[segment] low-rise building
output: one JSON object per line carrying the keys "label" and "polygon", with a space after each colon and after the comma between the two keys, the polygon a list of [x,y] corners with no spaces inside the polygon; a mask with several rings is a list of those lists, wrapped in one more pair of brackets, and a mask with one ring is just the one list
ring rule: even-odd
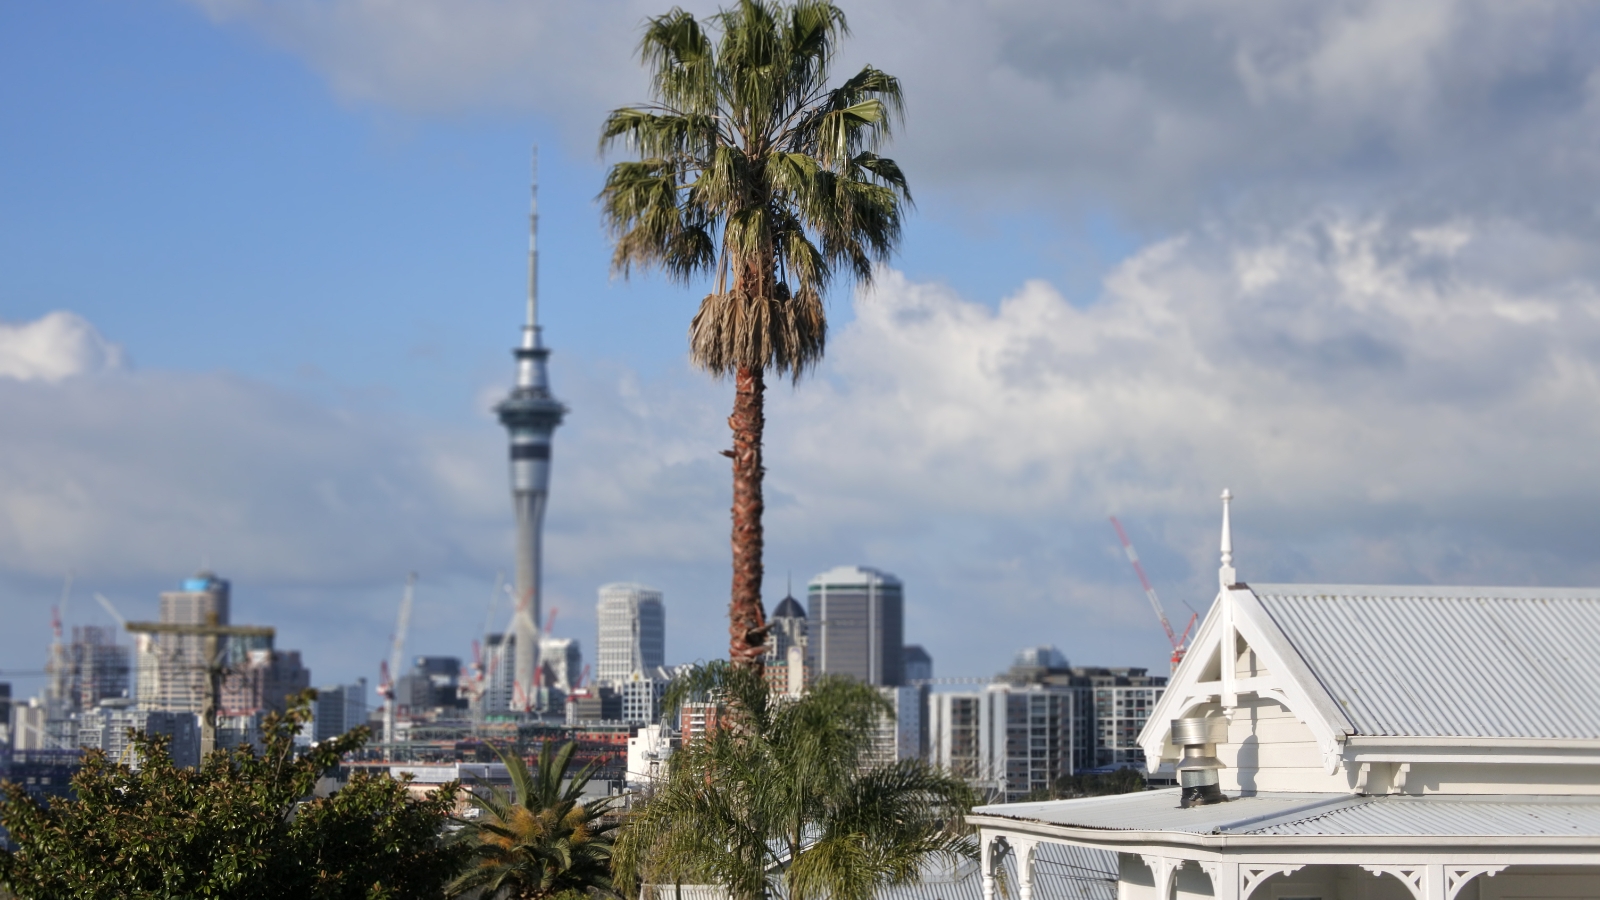
{"label": "low-rise building", "polygon": [[77,744],[85,749],[103,750],[112,761],[128,764],[137,768],[140,762],[133,750],[129,735],[130,729],[148,734],[166,735],[169,739],[168,748],[175,765],[196,769],[200,763],[199,752],[200,737],[198,716],[194,713],[147,709],[136,706],[132,700],[125,698],[103,699],[97,706],[84,712],[77,721]]}
{"label": "low-rise building", "polygon": [[659,723],[643,726],[627,742],[627,761],[625,779],[626,788],[631,791],[639,791],[647,788],[666,774],[667,763],[675,747],[676,742],[669,729]]}

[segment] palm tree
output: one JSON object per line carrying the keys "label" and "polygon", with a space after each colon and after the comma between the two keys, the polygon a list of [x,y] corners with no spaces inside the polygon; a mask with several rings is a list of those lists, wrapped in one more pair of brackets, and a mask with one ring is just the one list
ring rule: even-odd
{"label": "palm tree", "polygon": [[521,756],[496,750],[511,775],[512,794],[492,786],[486,796],[468,795],[479,816],[465,821],[460,837],[473,847],[468,870],[446,887],[447,897],[477,891],[487,898],[545,898],[567,892],[611,892],[610,865],[615,823],[603,820],[611,802],[608,797],[585,804],[579,801],[592,772],[587,767],[567,779],[576,744],[570,741],[557,751],[548,740],[542,745],[537,772],[531,772]]}
{"label": "palm tree", "polygon": [[731,417],[733,482],[730,658],[735,665],[760,668],[767,628],[762,607],[764,378],[768,370],[797,380],[822,359],[827,332],[822,295],[840,266],[863,286],[897,245],[910,192],[897,164],[875,153],[902,109],[899,81],[870,65],[834,88],[828,85],[829,65],[847,27],[844,13],[828,0],[741,0],[710,18],[719,33],[715,40],[690,13],[677,9],[647,22],[639,53],[652,76],[654,103],[614,110],[603,125],[601,149],[621,144],[639,158],[612,166],[600,197],[615,239],[613,269],[626,276],[636,267],[659,269],[682,284],[709,275],[713,285],[690,324],[690,359],[717,377],[734,376],[735,400]]}
{"label": "palm tree", "polygon": [[614,871],[618,885],[630,895],[640,882],[659,884],[708,883],[724,886],[734,900],[763,900],[781,879],[788,900],[868,900],[879,886],[913,881],[926,858],[976,859],[977,848],[962,819],[973,799],[968,786],[917,759],[874,765],[871,756],[875,728],[891,710],[873,687],[838,677],[823,678],[799,699],[778,698],[769,692],[758,671],[717,661],[673,685],[668,704],[691,694],[714,695],[740,720],[737,728],[722,727],[683,746],[670,758],[667,776],[637,804],[615,846]]}

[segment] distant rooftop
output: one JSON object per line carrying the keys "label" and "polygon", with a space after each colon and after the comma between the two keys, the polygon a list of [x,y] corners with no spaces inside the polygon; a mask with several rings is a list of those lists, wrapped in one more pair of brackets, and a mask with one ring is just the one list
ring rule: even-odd
{"label": "distant rooftop", "polygon": [[840,566],[815,576],[809,581],[809,588],[814,591],[821,587],[836,588],[864,586],[872,584],[901,587],[901,582],[896,576],[878,569],[864,566]]}

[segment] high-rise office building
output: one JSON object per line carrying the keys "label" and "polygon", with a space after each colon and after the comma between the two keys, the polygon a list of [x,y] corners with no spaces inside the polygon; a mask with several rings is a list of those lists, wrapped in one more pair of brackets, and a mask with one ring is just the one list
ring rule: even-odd
{"label": "high-rise office building", "polygon": [[926,713],[929,696],[927,686],[882,687],[878,689],[891,706],[891,712],[881,717],[875,734],[872,755],[874,764],[886,765],[907,759],[924,759],[927,755],[929,734]]}
{"label": "high-rise office building", "polygon": [[907,684],[932,681],[933,677],[933,664],[931,656],[921,645],[906,645],[902,650],[904,679]]}
{"label": "high-rise office building", "polygon": [[989,685],[982,691],[932,694],[929,704],[930,761],[999,801],[1014,802],[1029,796],[1047,795],[1060,779],[1092,766],[1093,754],[1092,706],[1083,688],[1038,684],[1015,685],[1001,682]]}
{"label": "high-rise office building", "polygon": [[[201,712],[208,687],[207,665],[200,636],[162,633],[140,640],[138,701],[146,707],[181,712]],[[230,584],[209,571],[202,571],[183,582],[180,590],[160,593],[159,615],[161,623],[197,625],[230,623]]]}
{"label": "high-rise office building", "polygon": [[504,716],[513,710],[514,688],[514,660],[517,637],[514,633],[495,633],[487,636],[483,652],[487,667],[484,689],[478,700],[477,714]]}
{"label": "high-rise office building", "polygon": [[895,686],[903,684],[903,591],[901,582],[892,575],[867,567],[843,566],[815,576],[808,585],[809,616],[808,631],[812,671],[819,675],[844,674],[872,685]]}
{"label": "high-rise office building", "polygon": [[598,632],[595,680],[602,684],[618,685],[646,677],[664,664],[664,610],[661,592],[635,583],[613,583],[600,587],[597,612]]}
{"label": "high-rise office building", "polygon": [[542,602],[542,526],[548,495],[553,431],[560,425],[567,410],[551,393],[547,367],[550,350],[542,344],[542,328],[538,323],[537,176],[535,171],[532,193],[526,315],[521,342],[514,351],[517,367],[515,388],[495,409],[508,434],[512,499],[516,519],[515,576],[515,606],[511,632],[516,638],[504,646],[513,653],[505,662],[511,665],[512,696],[508,705],[512,711],[525,712],[538,705],[535,695]]}
{"label": "high-rise office building", "polygon": [[310,687],[310,671],[303,666],[299,651],[280,651],[270,648],[250,649],[243,654],[243,658],[232,662],[222,681],[219,715],[230,717],[262,715],[273,712],[282,713],[287,710],[288,698]]}
{"label": "high-rise office building", "polygon": [[1088,683],[1093,696],[1096,733],[1096,766],[1103,767],[1145,769],[1145,755],[1137,740],[1156,703],[1165,692],[1167,677],[1149,675],[1147,669],[1134,667],[1101,668],[1081,666],[1073,671]]}
{"label": "high-rise office building", "polygon": [[320,742],[340,736],[367,721],[367,682],[363,677],[353,684],[339,685],[319,688],[315,709],[313,739]]}
{"label": "high-rise office building", "polygon": [[649,724],[658,722],[661,715],[661,701],[670,682],[659,677],[655,675],[621,683],[616,689],[621,698],[620,720],[633,724]]}
{"label": "high-rise office building", "polygon": [[128,698],[131,693],[131,668],[129,647],[116,644],[116,631],[110,627],[92,626],[73,626],[72,631],[72,642],[68,650],[73,672],[73,688],[77,709],[91,709],[104,699]]}
{"label": "high-rise office building", "polygon": [[562,695],[569,694],[577,687],[582,675],[582,654],[578,641],[572,638],[558,638],[546,636],[541,641],[540,659],[542,686],[549,690],[559,691]]}
{"label": "high-rise office building", "polygon": [[447,656],[417,656],[412,669],[396,683],[396,704],[415,713],[430,710],[464,708],[466,704],[459,691],[461,666],[460,658]]}
{"label": "high-rise office building", "polygon": [[1142,768],[1146,760],[1136,738],[1165,689],[1167,678],[1137,667],[1095,667],[1071,666],[1055,647],[1043,645],[1028,648],[1017,654],[1013,666],[999,679],[1014,685],[1039,684],[1082,691],[1084,707],[1090,711],[1089,737],[1078,742],[1093,749],[1092,762],[1083,763],[1083,767]]}

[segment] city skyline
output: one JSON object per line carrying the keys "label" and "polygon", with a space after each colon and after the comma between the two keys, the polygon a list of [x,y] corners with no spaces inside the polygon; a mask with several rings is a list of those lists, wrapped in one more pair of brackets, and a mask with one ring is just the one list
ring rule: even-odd
{"label": "city skyline", "polygon": [[[840,65],[874,62],[906,84],[907,120],[890,147],[919,200],[899,254],[870,294],[830,296],[830,353],[814,377],[770,393],[767,607],[783,595],[784,576],[855,559],[898,573],[917,593],[905,627],[949,675],[986,671],[1024,629],[1044,632],[1072,658],[1161,668],[1169,652],[1104,517],[1119,515],[1173,614],[1208,602],[1216,491],[1236,491],[1239,569],[1248,580],[1392,583],[1599,584],[1592,474],[1596,319],[1586,298],[1600,290],[1592,77],[1600,68],[1600,14],[1584,7],[1287,3],[1266,17],[1230,7],[1023,3],[907,17],[903,5],[870,0],[846,6],[854,31]],[[726,392],[685,365],[683,335],[700,293],[644,274],[614,279],[594,200],[605,169],[592,150],[603,112],[646,96],[644,74],[630,57],[639,20],[666,7],[626,0],[582,7],[469,1],[438,17],[432,0],[377,6],[214,0],[131,6],[94,0],[75,7],[13,3],[0,12],[0,103],[10,116],[0,153],[0,403],[11,437],[0,450],[0,609],[15,626],[0,638],[0,661],[34,670],[64,572],[79,573],[73,623],[112,624],[88,599],[100,591],[136,618],[154,618],[154,595],[205,560],[241,585],[237,619],[269,622],[330,682],[372,676],[385,651],[404,572],[420,571],[415,628],[458,656],[479,636],[496,572],[510,570],[503,431],[489,410],[506,391],[505,344],[520,320],[528,149],[542,147],[545,324],[559,339],[559,396],[580,414],[561,426],[561,478],[546,520],[545,606],[562,608],[558,636],[588,636],[594,587],[621,577],[661,586],[679,659],[717,657],[726,595]]]}

